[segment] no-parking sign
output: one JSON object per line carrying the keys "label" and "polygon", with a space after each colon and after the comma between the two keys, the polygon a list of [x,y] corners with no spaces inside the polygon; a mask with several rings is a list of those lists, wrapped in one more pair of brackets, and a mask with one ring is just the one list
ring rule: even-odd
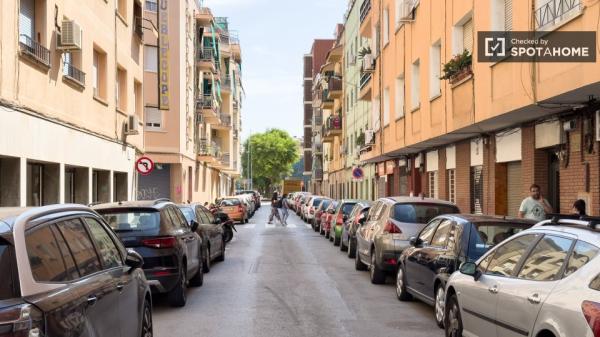
{"label": "no-parking sign", "polygon": [[154,167],[154,163],[150,158],[146,157],[140,157],[136,162],[136,170],[142,175],[148,175],[153,171]]}

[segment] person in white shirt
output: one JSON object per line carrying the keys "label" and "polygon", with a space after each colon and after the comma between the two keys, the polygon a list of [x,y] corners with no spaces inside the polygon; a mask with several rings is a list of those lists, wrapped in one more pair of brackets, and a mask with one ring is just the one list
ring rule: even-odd
{"label": "person in white shirt", "polygon": [[520,218],[524,218],[529,219],[540,221],[545,220],[548,213],[552,213],[552,208],[547,200],[543,198],[540,187],[536,184],[532,184],[530,188],[530,196],[524,199],[521,204],[518,215]]}

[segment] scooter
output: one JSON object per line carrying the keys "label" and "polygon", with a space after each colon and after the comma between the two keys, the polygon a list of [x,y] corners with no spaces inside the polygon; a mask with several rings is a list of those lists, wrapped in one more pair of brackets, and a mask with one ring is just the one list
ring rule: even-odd
{"label": "scooter", "polygon": [[209,209],[213,215],[218,219],[219,219],[224,231],[223,236],[224,240],[226,243],[230,242],[233,238],[233,231],[237,232],[234,221],[225,213],[220,211],[219,207],[212,207]]}

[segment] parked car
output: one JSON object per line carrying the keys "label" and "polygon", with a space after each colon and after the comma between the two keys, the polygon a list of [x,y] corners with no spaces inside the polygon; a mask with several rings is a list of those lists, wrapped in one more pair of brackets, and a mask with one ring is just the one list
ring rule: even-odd
{"label": "parked car", "polygon": [[324,199],[326,197],[319,196],[315,196],[310,199],[305,209],[304,219],[309,223],[312,223],[314,219],[316,210]]}
{"label": "parked car", "polygon": [[97,205],[92,208],[103,216],[125,246],[136,250],[144,259],[144,271],[154,293],[167,293],[169,302],[172,306],[183,307],[186,303],[186,289],[188,285],[196,287],[203,285],[203,270],[202,241],[197,233],[198,223],[194,222],[190,226],[179,208],[173,203],[167,200],[160,199],[155,201],[138,201],[111,203]]}
{"label": "parked car", "polygon": [[328,198],[324,198],[317,208],[315,212],[315,215],[312,224],[313,229],[315,232],[319,232],[321,220],[321,218],[323,214],[329,206],[333,200]]}
{"label": "parked car", "polygon": [[536,336],[568,337],[572,336],[593,337],[600,335],[600,261],[597,257],[600,251],[600,231],[597,226],[600,219],[575,220],[555,218],[545,221],[506,240],[494,247],[475,262],[466,262],[449,279],[446,292],[445,327],[447,336]]}
{"label": "parked car", "polygon": [[210,272],[210,268],[212,261],[216,261],[220,262],[225,260],[225,249],[226,245],[225,241],[223,228],[221,224],[221,220],[216,218],[210,211],[200,204],[194,204],[178,205],[189,224],[191,227],[193,225],[194,221],[198,223],[198,228],[196,231],[200,236],[202,240],[203,271],[206,273]]}
{"label": "parked car", "polygon": [[35,208],[0,208],[0,272],[3,276],[0,285],[0,336],[152,336],[152,302],[150,288],[141,268],[144,261],[138,253],[126,249],[103,219],[89,208],[81,205],[54,205]]}
{"label": "parked car", "polygon": [[398,263],[396,289],[398,299],[405,301],[415,297],[434,307],[435,319],[438,326],[443,328],[444,320],[445,288],[450,275],[457,270],[463,262],[474,262],[492,247],[509,237],[535,225],[535,221],[522,219],[476,215],[442,215],[431,220],[423,230],[416,236],[410,239],[411,246],[403,251]]}
{"label": "parked car", "polygon": [[308,211],[309,205],[314,198],[317,196],[311,195],[305,198],[303,203],[301,205],[301,214],[300,216],[303,221],[308,222],[308,220],[306,217]]}
{"label": "parked car", "polygon": [[331,224],[333,217],[333,216],[338,205],[338,201],[334,200],[333,200],[325,211],[324,211],[321,216],[320,231],[319,229],[320,234],[325,236],[328,240],[330,236]]}
{"label": "parked car", "polygon": [[343,227],[344,222],[346,221],[354,206],[358,201],[356,200],[341,200],[336,208],[331,220],[330,224],[331,230],[329,239],[333,242],[334,246],[340,246]]}
{"label": "parked car", "polygon": [[372,206],[365,224],[357,230],[357,252],[355,260],[355,270],[365,270],[369,269],[371,282],[376,285],[384,283],[388,274],[395,274],[399,257],[403,250],[409,246],[409,239],[417,234],[430,220],[439,215],[446,214],[459,213],[458,207],[447,201],[426,198],[410,197],[391,197],[378,199]]}
{"label": "parked car", "polygon": [[260,208],[261,206],[261,197],[259,192],[258,191],[250,190],[240,190],[236,192],[236,195],[248,194],[251,195],[254,201],[256,209]]}
{"label": "parked car", "polygon": [[302,207],[307,200],[311,195],[311,194],[307,192],[303,192],[305,193],[300,194],[296,201],[296,208],[295,206],[296,214],[299,216],[301,216],[302,212]]}
{"label": "parked car", "polygon": [[225,197],[220,200],[218,205],[221,209],[225,213],[233,220],[238,221],[243,224],[249,222],[247,206],[237,197]]}
{"label": "parked car", "polygon": [[235,196],[236,197],[244,204],[246,211],[247,215],[247,219],[249,219],[253,217],[256,210],[254,200],[252,196],[247,194],[244,194]]}
{"label": "parked car", "polygon": [[356,250],[356,231],[366,220],[372,202],[368,201],[362,200],[356,203],[344,224],[342,231],[340,247],[340,251],[347,251],[348,258],[355,258]]}

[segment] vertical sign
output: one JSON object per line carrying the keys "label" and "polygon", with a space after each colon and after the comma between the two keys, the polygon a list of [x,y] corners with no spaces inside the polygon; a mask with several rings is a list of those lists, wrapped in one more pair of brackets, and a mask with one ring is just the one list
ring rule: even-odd
{"label": "vertical sign", "polygon": [[168,4],[169,0],[160,0],[158,16],[159,24],[159,49],[158,47],[159,55],[159,77],[158,82],[159,88],[159,108],[162,110],[169,110],[169,39],[168,32],[169,34],[168,15]]}

